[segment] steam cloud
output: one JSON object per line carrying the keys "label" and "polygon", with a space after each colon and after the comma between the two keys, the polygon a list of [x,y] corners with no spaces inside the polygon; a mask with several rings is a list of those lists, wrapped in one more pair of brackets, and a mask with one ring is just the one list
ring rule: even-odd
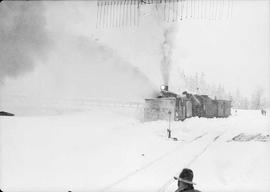
{"label": "steam cloud", "polygon": [[30,71],[34,68],[35,64],[35,59],[44,59],[47,51],[48,50],[49,40],[44,27],[45,23],[44,12],[44,8],[41,2],[19,2],[5,1],[0,4],[0,63],[0,83],[7,77],[16,77]]}
{"label": "steam cloud", "polygon": [[161,70],[162,75],[165,86],[169,84],[171,67],[172,57],[172,51],[174,47],[175,39],[176,29],[174,26],[170,26],[170,27],[164,29],[164,33],[163,34],[164,40],[161,46],[162,53]]}

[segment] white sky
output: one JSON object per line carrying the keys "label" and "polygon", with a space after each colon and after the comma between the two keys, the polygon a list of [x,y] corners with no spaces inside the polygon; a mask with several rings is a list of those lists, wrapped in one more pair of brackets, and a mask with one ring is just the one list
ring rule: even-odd
{"label": "white sky", "polygon": [[[72,76],[80,78],[82,73],[86,73],[88,66],[79,64],[85,62],[85,58],[78,59],[77,55],[84,54],[79,52],[71,38],[83,38],[112,50],[114,54],[136,67],[150,79],[157,88],[162,84],[162,79],[160,69],[161,53],[160,49],[163,38],[163,34],[164,26],[160,24],[154,12],[150,11],[145,11],[142,15],[141,22],[139,27],[135,27],[111,29],[96,29],[96,2],[92,1],[61,1],[55,2],[49,1],[45,1],[46,9],[46,19],[48,32],[54,41],[48,60],[44,61],[38,61],[39,64],[34,71],[17,78],[7,80],[3,90],[7,93],[19,93],[23,92],[31,94],[36,93],[43,94],[46,92],[54,91],[64,87],[71,87],[68,92],[77,91],[73,86],[78,86],[74,84],[67,83],[66,79]],[[269,57],[270,43],[269,0],[261,0],[257,1],[253,0],[240,0],[234,2],[233,7],[232,17],[227,19],[219,20],[200,20],[188,19],[174,25],[178,29],[175,35],[175,46],[173,52],[173,68],[179,70],[183,70],[188,74],[192,74],[204,72],[209,82],[225,84],[226,90],[234,92],[238,87],[243,94],[251,94],[255,87],[259,86],[264,88],[265,92],[269,92],[270,63]],[[85,74],[79,82],[95,81],[96,80]],[[171,79],[177,80],[176,73],[172,73]],[[62,79],[58,76],[57,71],[61,71]],[[88,57],[95,53],[90,51]],[[79,88],[85,89],[85,84]],[[73,70],[78,67],[82,69],[78,70]],[[70,62],[68,65],[64,62]],[[176,82],[170,82],[171,85]]]}

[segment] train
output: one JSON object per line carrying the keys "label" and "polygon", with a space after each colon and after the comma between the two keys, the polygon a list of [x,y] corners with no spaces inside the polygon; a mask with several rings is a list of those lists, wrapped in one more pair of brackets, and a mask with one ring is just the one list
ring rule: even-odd
{"label": "train", "polygon": [[194,117],[217,118],[228,118],[231,114],[231,101],[227,100],[213,99],[207,95],[194,94],[184,91],[181,95],[173,92],[169,91],[167,85],[163,85],[161,88],[160,95],[154,98],[145,99],[144,114],[144,121],[166,120],[183,121],[188,118]]}

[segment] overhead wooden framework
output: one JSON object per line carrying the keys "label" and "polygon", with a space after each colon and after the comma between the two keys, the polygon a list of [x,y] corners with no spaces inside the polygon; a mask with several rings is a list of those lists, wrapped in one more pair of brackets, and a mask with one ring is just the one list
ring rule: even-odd
{"label": "overhead wooden framework", "polygon": [[143,19],[141,12],[144,6],[151,6],[151,14],[155,13],[165,22],[178,22],[187,19],[193,19],[214,20],[227,19],[231,17],[232,13],[233,4],[233,0],[97,0],[97,13],[96,28],[111,28],[130,27],[134,27],[139,26],[141,18]]}

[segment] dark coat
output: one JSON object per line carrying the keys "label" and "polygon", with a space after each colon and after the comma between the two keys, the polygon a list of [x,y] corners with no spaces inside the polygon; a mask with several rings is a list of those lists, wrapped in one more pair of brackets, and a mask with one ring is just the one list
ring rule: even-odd
{"label": "dark coat", "polygon": [[186,192],[201,192],[195,189],[190,189],[192,190],[183,191]]}
{"label": "dark coat", "polygon": [[191,189],[189,190],[179,190],[181,191],[176,190],[175,192],[201,192],[195,189]]}
{"label": "dark coat", "polygon": [[182,190],[178,188],[175,192],[201,192],[197,190],[192,187],[193,188],[187,188],[189,189],[185,188],[187,189],[182,189]]}

